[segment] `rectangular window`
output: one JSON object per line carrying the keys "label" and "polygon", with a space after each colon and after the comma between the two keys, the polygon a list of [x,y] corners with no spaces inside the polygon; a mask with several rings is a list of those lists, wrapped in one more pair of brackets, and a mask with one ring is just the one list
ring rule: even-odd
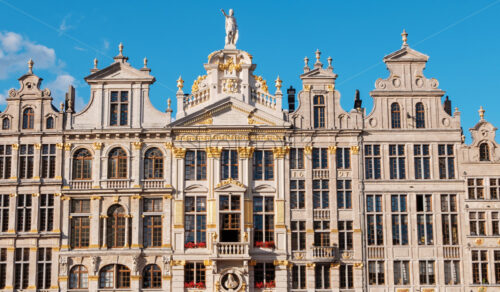
{"label": "rectangular window", "polygon": [[254,246],[259,247],[274,247],[274,197],[270,196],[260,196],[258,197],[253,197],[253,211],[254,233]]}
{"label": "rectangular window", "polygon": [[380,145],[365,145],[365,178],[368,179],[381,179],[381,160]]}
{"label": "rectangular window", "polygon": [[305,229],[306,222],[304,221],[291,221],[291,239],[292,251],[300,251],[305,250],[306,246],[306,227]]}
{"label": "rectangular window", "polygon": [[427,261],[423,260],[425,261],[419,261],[419,266],[420,284],[423,285],[431,285],[435,284],[435,274],[434,261]]}
{"label": "rectangular window", "polygon": [[389,145],[389,153],[390,175],[390,179],[406,179],[406,170],[405,161],[406,163],[405,154],[405,145]]}
{"label": "rectangular window", "polygon": [[37,289],[50,289],[51,285],[51,274],[52,252],[52,248],[39,248],[37,252],[38,252],[37,261]]}
{"label": "rectangular window", "polygon": [[494,200],[499,199],[500,189],[500,178],[490,178],[490,199]]}
{"label": "rectangular window", "polygon": [[30,144],[29,145],[25,144],[19,146],[19,175],[20,179],[33,178],[34,158],[34,145]]}
{"label": "rectangular window", "polygon": [[459,241],[458,240],[458,224],[457,201],[457,196],[454,194],[441,194],[441,208],[443,240],[443,245],[457,245]]}
{"label": "rectangular window", "polygon": [[368,267],[369,285],[384,285],[385,283],[384,261],[368,261]]}
{"label": "rectangular window", "polygon": [[469,212],[469,216],[470,234],[471,236],[486,235],[486,213],[484,212]]}
{"label": "rectangular window", "polygon": [[427,144],[417,144],[419,145],[414,145],[414,163],[415,175],[415,179],[430,179],[430,158],[429,145]]}
{"label": "rectangular window", "polygon": [[488,267],[487,250],[474,250],[471,252],[472,262],[472,273],[473,283],[476,284],[487,284],[489,283],[488,276]]}
{"label": "rectangular window", "polygon": [[290,169],[304,169],[304,149],[302,148],[291,148],[290,151]]}
{"label": "rectangular window", "polygon": [[54,144],[44,144],[42,145],[41,168],[41,177],[44,178],[53,178],[55,177],[56,155],[56,145]]}
{"label": "rectangular window", "polygon": [[293,265],[292,270],[292,289],[305,289],[306,287],[306,266],[304,265]]}
{"label": "rectangular window", "polygon": [[14,263],[14,289],[27,289],[29,282],[29,252],[30,252],[29,248],[16,248],[14,258],[15,262]]}
{"label": "rectangular window", "polygon": [[396,195],[391,195],[391,205],[392,219],[391,217],[392,225],[392,235],[393,245],[408,245],[408,224],[407,201],[407,194],[398,194]]}
{"label": "rectangular window", "polygon": [[341,264],[340,267],[339,284],[341,289],[352,289],[353,287],[353,265]]}
{"label": "rectangular window", "polygon": [[122,126],[128,124],[128,91],[111,91],[110,102],[110,125],[115,126],[119,125]]}
{"label": "rectangular window", "polygon": [[467,180],[468,190],[468,199],[473,200],[481,200],[485,199],[484,188],[484,180],[481,178],[470,178]]}
{"label": "rectangular window", "polygon": [[493,212],[491,213],[492,219],[492,235],[498,236],[499,234],[500,236],[500,223],[499,212]]}
{"label": "rectangular window", "polygon": [[447,285],[455,285],[460,284],[460,261],[456,260],[445,260],[444,263],[445,283]]}
{"label": "rectangular window", "polygon": [[255,288],[259,289],[268,288],[275,288],[275,267],[273,263],[269,263],[257,263],[254,267],[254,282]]}
{"label": "rectangular window", "polygon": [[71,248],[88,248],[89,244],[90,224],[90,199],[71,199],[71,221],[70,242]]}
{"label": "rectangular window", "polygon": [[0,224],[1,232],[6,232],[8,231],[9,219],[9,214],[10,196],[6,194],[2,194],[4,195],[0,195]]}
{"label": "rectangular window", "polygon": [[313,222],[314,234],[314,246],[321,247],[330,247],[330,221],[328,220],[322,220],[320,221],[315,221]]}
{"label": "rectangular window", "polygon": [[290,180],[290,208],[293,209],[304,209],[305,207],[305,181],[303,180]]}
{"label": "rectangular window", "polygon": [[496,284],[500,284],[500,250],[495,250],[494,253],[494,260],[495,278]]}
{"label": "rectangular window", "polygon": [[313,169],[327,169],[328,167],[328,153],[327,148],[313,148],[312,153],[312,163]]}
{"label": "rectangular window", "polygon": [[4,289],[6,285],[6,279],[7,259],[7,248],[0,248],[0,289]]}
{"label": "rectangular window", "polygon": [[273,152],[270,150],[259,150],[254,152],[253,159],[253,176],[254,180],[274,180],[274,161]]}
{"label": "rectangular window", "polygon": [[338,221],[339,241],[339,250],[352,250],[353,248],[353,221]]}
{"label": "rectangular window", "polygon": [[235,150],[223,150],[221,154],[221,180],[225,180],[230,178],[238,180],[238,152]]}
{"label": "rectangular window", "polygon": [[40,224],[40,231],[51,231],[53,230],[54,214],[54,195],[52,194],[42,194],[40,197],[40,204],[39,208],[40,220],[39,226]]}
{"label": "rectangular window", "polygon": [[349,169],[351,168],[350,161],[350,148],[337,148],[336,151],[336,159],[337,169]]}
{"label": "rectangular window", "polygon": [[193,151],[187,151],[185,157],[185,180],[206,180],[206,152],[202,150],[197,150]]}
{"label": "rectangular window", "polygon": [[340,209],[351,209],[352,207],[352,184],[351,180],[339,180],[341,179],[337,180],[337,208]]}
{"label": "rectangular window", "polygon": [[382,199],[382,195],[367,195],[366,203],[367,217],[367,241],[368,245],[383,245],[383,218]]}
{"label": "rectangular window", "polygon": [[193,288],[204,289],[206,286],[206,266],[202,263],[197,263],[189,262],[191,263],[186,263],[185,267],[184,276],[184,288]]}
{"label": "rectangular window", "polygon": [[394,261],[394,265],[393,269],[394,275],[394,284],[397,285],[408,285],[410,284],[410,280],[409,276],[410,274],[409,265],[409,261]]}
{"label": "rectangular window", "polygon": [[439,144],[438,146],[439,164],[439,171],[440,179],[454,179],[455,177],[454,154],[453,145],[451,144]]}
{"label": "rectangular window", "polygon": [[22,194],[17,196],[17,226],[16,230],[19,232],[27,232],[31,230],[31,223],[32,201],[32,195],[28,194]]}
{"label": "rectangular window", "polygon": [[0,179],[9,179],[11,176],[11,172],[12,152],[11,145],[0,145]]}
{"label": "rectangular window", "polygon": [[419,245],[433,245],[433,224],[432,201],[432,194],[419,194],[416,196],[417,202],[417,237]]}
{"label": "rectangular window", "polygon": [[241,240],[240,234],[241,228],[241,195],[232,194],[228,195],[219,195],[219,208],[221,227],[221,231],[220,242],[240,242]]}
{"label": "rectangular window", "polygon": [[163,200],[160,198],[147,198],[144,200],[143,211],[143,246],[147,248],[148,247],[161,247],[162,243],[162,206]]}
{"label": "rectangular window", "polygon": [[315,267],[315,288],[318,289],[330,289],[330,264],[328,263],[317,263]]}
{"label": "rectangular window", "polygon": [[325,209],[329,208],[329,181],[327,180],[313,180],[313,208],[316,209]]}
{"label": "rectangular window", "polygon": [[199,195],[197,196],[185,196],[185,248],[205,248],[207,243],[206,236],[206,196]]}

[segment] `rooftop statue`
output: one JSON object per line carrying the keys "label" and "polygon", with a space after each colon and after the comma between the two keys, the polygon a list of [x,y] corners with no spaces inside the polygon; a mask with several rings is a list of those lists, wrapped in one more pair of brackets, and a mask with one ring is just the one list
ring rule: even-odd
{"label": "rooftop statue", "polygon": [[233,9],[229,9],[229,14],[228,16],[222,8],[221,10],[222,12],[225,17],[225,28],[226,32],[225,43],[225,48],[234,49],[236,48],[236,43],[238,39],[238,29]]}

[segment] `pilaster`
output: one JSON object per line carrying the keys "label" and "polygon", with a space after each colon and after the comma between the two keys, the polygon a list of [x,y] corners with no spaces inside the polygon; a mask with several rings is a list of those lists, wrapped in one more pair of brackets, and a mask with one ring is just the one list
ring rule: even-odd
{"label": "pilaster", "polygon": [[135,187],[141,187],[141,180],[142,176],[141,171],[142,173],[141,162],[141,152],[143,146],[143,142],[133,142],[131,147],[132,151],[131,160],[131,173],[130,173],[132,180],[132,186]]}
{"label": "pilaster", "polygon": [[89,238],[89,248],[93,248],[97,249],[100,247],[99,244],[100,223],[101,219],[101,203],[102,197],[98,196],[91,196],[90,207],[91,216],[90,221],[90,231]]}
{"label": "pilaster", "polygon": [[38,193],[33,193],[32,196],[31,224],[31,228],[30,233],[38,233],[38,223],[39,215],[38,217],[39,211],[39,198],[40,194]]}
{"label": "pilaster", "polygon": [[93,182],[92,184],[93,188],[99,188],[100,186],[100,182],[102,174],[100,173],[102,172],[101,165],[101,160],[103,143],[99,142],[94,142],[93,144],[94,154],[92,162],[92,178]]}
{"label": "pilaster", "polygon": [[38,143],[37,143],[35,144],[34,145],[34,160],[33,175],[33,179],[36,180],[40,180],[41,170],[42,166],[41,161],[41,149],[42,145]]}

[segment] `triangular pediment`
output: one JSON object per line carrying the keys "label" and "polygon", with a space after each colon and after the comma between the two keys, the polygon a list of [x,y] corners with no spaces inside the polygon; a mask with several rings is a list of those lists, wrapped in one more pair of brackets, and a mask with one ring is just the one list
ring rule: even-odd
{"label": "triangular pediment", "polygon": [[95,72],[88,76],[84,78],[86,82],[99,81],[114,81],[141,80],[145,81],[154,82],[155,78],[149,74],[149,70],[139,70],[134,68],[127,63],[116,62],[111,65],[105,68]]}
{"label": "triangular pediment", "polygon": [[388,55],[384,57],[384,62],[417,62],[425,62],[430,58],[426,55],[410,48],[408,47],[403,47],[403,48]]}
{"label": "triangular pediment", "polygon": [[314,69],[305,73],[301,74],[300,77],[302,79],[306,78],[323,79],[333,78],[333,79],[337,78],[337,74],[336,74],[329,70],[326,70],[321,68],[318,68]]}
{"label": "triangular pediment", "polygon": [[279,117],[270,114],[254,107],[253,106],[230,97],[226,98],[179,119],[171,124],[173,126],[202,126],[206,125],[221,126],[237,126],[241,127],[246,126],[250,127],[257,126],[289,126],[289,123]]}
{"label": "triangular pediment", "polygon": [[215,190],[215,191],[220,192],[245,192],[247,188],[247,187],[240,182],[236,180],[232,179],[229,179],[222,181],[216,185]]}

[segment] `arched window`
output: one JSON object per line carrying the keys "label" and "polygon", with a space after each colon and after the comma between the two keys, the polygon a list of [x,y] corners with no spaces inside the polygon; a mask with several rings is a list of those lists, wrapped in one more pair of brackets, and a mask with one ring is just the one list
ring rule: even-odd
{"label": "arched window", "polygon": [[10,129],[10,119],[6,117],[4,119],[3,117],[2,124],[2,128],[3,130],[7,130]]}
{"label": "arched window", "polygon": [[118,264],[114,265],[108,265],[102,268],[99,274],[99,288],[130,288],[130,269],[123,265]]}
{"label": "arched window", "polygon": [[88,287],[88,272],[84,265],[78,265],[71,268],[70,272],[69,285],[69,289],[87,289]]}
{"label": "arched window", "polygon": [[90,152],[86,149],[79,149],[74,153],[73,158],[73,179],[76,180],[82,180],[91,179],[92,163],[92,156]]}
{"label": "arched window", "polygon": [[146,153],[144,159],[144,179],[159,179],[163,178],[163,156],[161,151],[157,148],[150,148]]}
{"label": "arched window", "polygon": [[481,145],[480,143],[479,149],[480,161],[490,161],[490,156],[489,145],[486,143],[482,143]]}
{"label": "arched window", "polygon": [[151,265],[148,265],[144,268],[142,277],[143,279],[143,288],[161,288],[162,285],[161,270],[158,266],[154,264],[149,264]]}
{"label": "arched window", "polygon": [[122,179],[127,178],[127,156],[124,150],[120,148],[115,148],[110,152],[108,160],[108,178],[111,179]]}
{"label": "arched window", "polygon": [[108,214],[106,230],[107,236],[107,246],[113,248],[124,247],[126,242],[126,237],[127,217],[125,211],[123,207],[119,205],[113,205],[108,209],[107,216]]}
{"label": "arched window", "polygon": [[32,108],[26,108],[23,112],[23,121],[22,128],[25,129],[33,129],[34,127],[34,112]]}
{"label": "arched window", "polygon": [[420,102],[416,104],[416,128],[425,128],[425,113],[423,104]]}
{"label": "arched window", "polygon": [[46,129],[53,129],[54,127],[54,118],[52,117],[48,117],[46,120]]}
{"label": "arched window", "polygon": [[318,96],[314,96],[313,100],[314,106],[314,128],[324,128],[325,126],[325,105],[324,96],[320,95],[316,95]]}
{"label": "arched window", "polygon": [[392,103],[391,106],[391,127],[394,128],[401,128],[401,116],[400,107],[398,103]]}

